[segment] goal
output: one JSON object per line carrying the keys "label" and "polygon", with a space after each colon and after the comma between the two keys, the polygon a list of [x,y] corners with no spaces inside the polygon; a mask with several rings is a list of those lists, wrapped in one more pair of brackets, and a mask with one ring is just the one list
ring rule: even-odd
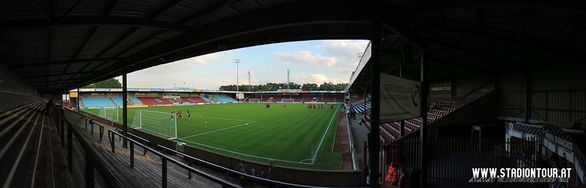
{"label": "goal", "polygon": [[103,118],[107,119],[114,122],[120,122],[119,113],[119,108],[115,107],[103,107],[99,109],[99,113],[98,115]]}
{"label": "goal", "polygon": [[287,103],[291,103],[295,102],[294,99],[287,99],[283,98],[282,101],[283,102]]}
{"label": "goal", "polygon": [[259,103],[260,101],[261,100],[257,98],[255,99],[248,99],[248,102],[251,103]]}
{"label": "goal", "polygon": [[144,110],[139,110],[135,112],[134,117],[132,124],[132,128],[147,132],[160,137],[167,139],[177,139],[177,118],[176,114],[172,113],[154,111]]}

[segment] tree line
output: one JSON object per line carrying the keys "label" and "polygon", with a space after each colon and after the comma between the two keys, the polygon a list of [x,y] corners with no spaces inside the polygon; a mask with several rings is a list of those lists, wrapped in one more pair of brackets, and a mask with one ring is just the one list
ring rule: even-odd
{"label": "tree line", "polygon": [[[299,89],[306,91],[341,91],[345,90],[347,83],[339,83],[335,84],[330,82],[325,82],[319,85],[315,83],[307,83],[303,84],[291,83],[289,89]],[[250,85],[239,85],[238,90],[241,91],[276,91],[280,89],[288,89],[287,84],[285,83],[266,83],[268,84]],[[223,85],[225,86],[220,86],[219,90],[228,91],[236,91],[236,85]]]}
{"label": "tree line", "polygon": [[96,82],[86,86],[82,87],[83,88],[122,88],[122,84],[118,80],[114,78],[110,78],[102,81]]}

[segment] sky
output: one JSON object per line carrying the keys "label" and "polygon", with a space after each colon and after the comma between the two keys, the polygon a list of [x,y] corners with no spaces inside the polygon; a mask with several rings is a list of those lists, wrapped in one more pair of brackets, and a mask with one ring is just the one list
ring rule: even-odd
{"label": "sky", "polygon": [[185,87],[216,90],[223,85],[237,84],[235,59],[239,59],[239,84],[244,85],[249,84],[248,74],[250,70],[250,80],[252,85],[263,84],[270,82],[281,83],[286,83],[286,70],[290,68],[290,81],[296,83],[316,83],[320,84],[324,82],[345,83],[349,80],[351,73],[356,67],[358,63],[358,53],[362,53],[368,44],[368,40],[313,40],[309,41],[301,41],[269,44],[224,51],[185,59],[137,71],[128,74],[128,86],[132,88],[162,88]]}

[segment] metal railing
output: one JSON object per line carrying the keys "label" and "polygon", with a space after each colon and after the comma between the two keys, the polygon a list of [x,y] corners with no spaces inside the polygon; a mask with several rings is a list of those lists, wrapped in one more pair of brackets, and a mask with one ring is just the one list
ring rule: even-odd
{"label": "metal railing", "polygon": [[162,164],[162,187],[165,188],[167,187],[168,174],[167,171],[168,165],[167,167],[168,162],[173,163],[183,168],[190,172],[189,177],[191,177],[191,173],[193,173],[203,177],[221,185],[224,187],[243,187],[223,179],[202,171],[194,168],[188,165],[162,153],[155,149],[151,148],[140,142],[109,129],[108,131],[108,135],[112,152],[115,152],[115,137],[117,136],[125,140],[129,143],[130,161],[130,167],[134,169],[134,145],[137,145],[160,157]]}
{"label": "metal railing", "polygon": [[97,148],[91,144],[89,142],[86,138],[75,125],[65,119],[64,112],[62,108],[55,108],[59,113],[57,114],[58,120],[58,126],[61,140],[63,141],[65,136],[65,127],[67,127],[67,149],[68,171],[73,172],[74,161],[73,158],[73,148],[74,150],[73,136],[75,136],[77,142],[81,147],[85,153],[84,157],[85,165],[85,175],[84,179],[86,188],[92,188],[96,185],[95,180],[96,174],[93,172],[97,171],[101,177],[107,181],[103,181],[110,187],[121,187],[121,181],[115,176],[113,172],[108,169],[103,161],[96,155]]}
{"label": "metal railing", "polygon": [[[191,166],[192,160],[199,164],[203,166],[207,166],[224,172],[230,174],[237,176],[242,177],[248,181],[248,183],[259,183],[257,184],[279,187],[287,187],[310,188],[317,188],[321,186],[316,186],[299,184],[286,182],[275,180],[259,177],[242,172],[228,168],[197,158],[191,156],[183,153],[161,145],[156,146],[164,149],[173,153],[179,156],[189,159],[189,163]],[[333,187],[327,187],[330,188],[335,188]]]}

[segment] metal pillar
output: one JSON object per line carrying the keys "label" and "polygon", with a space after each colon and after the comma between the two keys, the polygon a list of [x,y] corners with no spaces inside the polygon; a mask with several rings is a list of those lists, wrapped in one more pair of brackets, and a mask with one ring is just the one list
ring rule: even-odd
{"label": "metal pillar", "polygon": [[371,121],[370,132],[368,137],[370,180],[371,187],[377,188],[380,187],[379,182],[379,165],[380,139],[379,140],[380,109],[380,57],[381,29],[379,23],[375,23],[374,25],[372,38],[371,39],[372,48],[371,49],[370,70],[371,96]]}
{"label": "metal pillar", "polygon": [[421,67],[420,79],[421,83],[420,94],[421,92],[420,105],[421,120],[420,131],[420,144],[419,159],[421,172],[421,176],[420,183],[422,187],[427,184],[427,158],[429,148],[428,147],[428,131],[427,118],[428,104],[427,106],[428,89],[427,78],[425,53],[422,52],[420,58],[421,64],[420,69]]}
{"label": "metal pillar", "polygon": [[81,98],[80,94],[80,90],[81,89],[77,88],[77,92],[76,105],[77,112],[80,112],[80,102]]}
{"label": "metal pillar", "polygon": [[400,122],[400,137],[403,137],[405,134],[405,122],[406,121],[402,120]]}
{"label": "metal pillar", "polygon": [[162,166],[161,164],[162,168],[162,188],[167,188],[167,159],[165,158],[161,158]]}
{"label": "metal pillar", "polygon": [[[122,76],[122,88],[123,116],[123,130],[124,136],[128,137],[127,128],[128,128],[127,113],[127,105],[128,101],[127,86],[128,88],[127,81],[127,75],[126,70],[124,70]],[[125,138],[123,141],[123,145],[126,149],[127,144],[127,140]]]}
{"label": "metal pillar", "polygon": [[86,152],[85,157],[85,187],[88,188],[94,188],[95,183],[94,162],[90,156],[90,154],[87,150]]}
{"label": "metal pillar", "polygon": [[236,91],[239,91],[239,72],[238,68],[239,69],[238,65],[240,62],[240,60],[239,59],[235,59],[236,68],[237,68],[236,74],[237,78],[236,89]]}
{"label": "metal pillar", "polygon": [[528,124],[531,118],[531,114],[532,104],[531,106],[532,100],[531,101],[532,95],[532,87],[531,85],[532,81],[532,77],[530,71],[526,72],[526,77],[525,100],[525,117],[524,122]]}
{"label": "metal pillar", "polygon": [[[407,63],[408,60],[407,57],[411,57],[410,54],[410,49],[408,53],[405,50],[406,46],[401,47],[402,61],[399,62],[399,77],[401,77],[402,79],[403,73],[403,63]],[[405,134],[405,120],[401,120],[400,123],[400,137],[403,137]]]}
{"label": "metal pillar", "polygon": [[73,152],[72,133],[72,127],[68,125],[67,128],[67,147],[68,147],[67,151],[68,155],[67,154],[68,160],[68,168],[69,172],[73,172]]}

